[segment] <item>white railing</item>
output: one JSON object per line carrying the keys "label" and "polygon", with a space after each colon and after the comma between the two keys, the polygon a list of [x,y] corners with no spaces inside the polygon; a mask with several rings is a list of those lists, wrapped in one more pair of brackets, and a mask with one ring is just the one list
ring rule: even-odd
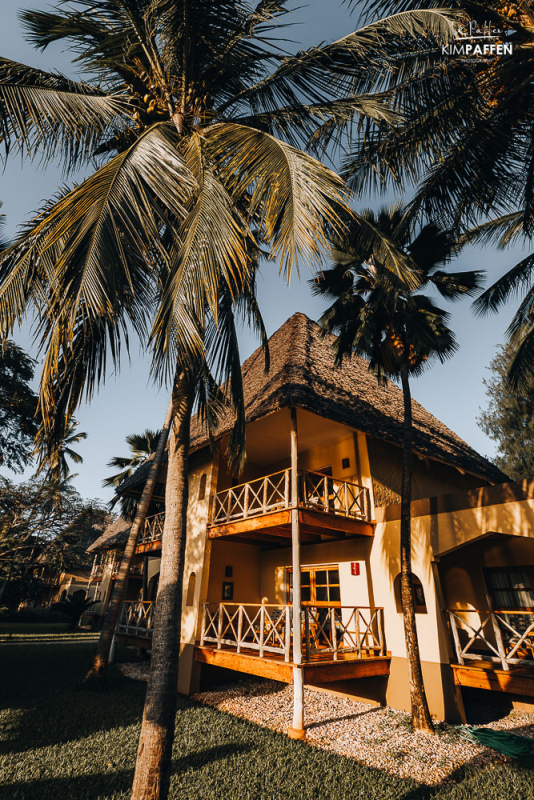
{"label": "white railing", "polygon": [[99,563],[93,565],[90,577],[91,580],[102,577],[104,572],[104,563]]}
{"label": "white railing", "polygon": [[290,470],[284,470],[244,484],[216,493],[213,499],[213,511],[212,524],[226,523],[275,511],[290,507]]}
{"label": "white railing", "polygon": [[336,661],[340,653],[355,653],[361,658],[362,654],[386,656],[384,627],[383,608],[306,606],[302,610],[304,621],[304,633],[306,660],[311,661],[313,657],[331,653]]}
{"label": "white railing", "polygon": [[225,646],[235,648],[238,654],[243,648],[257,651],[262,657],[265,652],[283,655],[286,662],[290,660],[291,637],[290,605],[229,604],[204,604],[200,641],[201,647],[207,642],[216,644],[218,650]]}
{"label": "white railing", "polygon": [[[243,650],[257,651],[260,657],[267,653],[282,655],[286,662],[291,661],[293,632],[292,619],[292,607],[287,605],[220,603],[205,603],[203,607],[200,646],[210,643],[216,645],[217,649],[230,648],[239,653]],[[339,655],[351,653],[361,657],[373,655],[386,655],[382,608],[325,606],[306,606],[302,608],[300,635],[303,641],[303,658],[306,663],[323,656],[331,655],[335,661]]]}
{"label": "white railing", "polygon": [[[211,525],[228,523],[284,509],[291,508],[291,469],[287,469],[214,494]],[[352,518],[370,520],[370,502],[368,489],[357,484],[328,476],[321,473],[299,470],[298,491],[298,506]]]}
{"label": "white railing", "polygon": [[349,517],[368,520],[370,516],[369,490],[357,484],[328,476],[321,473],[299,470],[299,505],[328,513]]}
{"label": "white railing", "polygon": [[122,603],[118,622],[116,628],[117,633],[150,637],[152,634],[154,610],[155,606],[154,602],[134,601],[127,601]]}
{"label": "white railing", "polygon": [[523,611],[461,609],[448,610],[450,626],[458,662],[461,666],[468,660],[490,661],[500,663],[503,670],[509,670],[510,665],[534,666],[534,612]]}
{"label": "white railing", "polygon": [[147,543],[163,539],[162,538],[165,518],[165,512],[161,512],[157,514],[146,518],[142,529],[138,538],[138,543]]}
{"label": "white railing", "polygon": [[94,563],[91,572],[90,579],[93,580],[104,577],[105,575],[109,576],[113,576],[117,574],[120,566],[121,560],[115,553],[108,553],[100,559],[100,561]]}

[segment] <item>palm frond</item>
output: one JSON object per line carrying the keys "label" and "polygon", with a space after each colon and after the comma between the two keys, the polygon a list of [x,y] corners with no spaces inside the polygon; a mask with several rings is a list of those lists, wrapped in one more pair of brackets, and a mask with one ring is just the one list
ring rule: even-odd
{"label": "palm frond", "polygon": [[102,139],[125,129],[129,124],[126,99],[118,95],[109,95],[94,85],[72,81],[59,74],[48,73],[5,58],[0,58],[0,137],[6,156],[12,151],[49,160],[59,155],[68,168],[74,168],[91,157]]}
{"label": "palm frond", "polygon": [[478,316],[484,315],[490,312],[495,312],[508,300],[510,296],[519,292],[532,284],[532,280],[534,273],[534,254],[529,254],[488,288],[473,304],[473,308]]}
{"label": "palm frond", "polygon": [[419,285],[420,277],[417,273],[416,265],[409,253],[404,250],[392,236],[393,231],[387,231],[369,208],[358,214],[356,218],[347,221],[346,232],[339,236],[331,236],[332,255],[335,261],[347,264],[354,262],[364,262],[372,257],[376,258],[384,268],[389,271],[401,281],[406,287],[415,288]]}
{"label": "palm frond", "polygon": [[244,279],[251,267],[246,242],[251,236],[246,220],[238,213],[232,198],[210,165],[204,153],[205,144],[197,137],[192,137],[186,160],[198,183],[199,189],[179,232],[179,244],[173,252],[173,260],[163,287],[161,300],[151,337],[155,347],[154,369],[158,371],[162,368],[172,374],[181,348],[197,353],[201,353],[205,313],[208,308],[216,320],[221,281],[234,294],[239,294]]}
{"label": "palm frond", "polygon": [[[528,326],[520,326],[513,336],[510,337],[512,342],[517,345],[517,352],[509,370],[508,377],[512,387],[517,388],[521,387],[527,389],[531,380],[534,363],[534,326],[532,323]],[[532,297],[531,299],[531,313],[532,311]]]}
{"label": "palm frond", "polygon": [[438,290],[442,296],[450,300],[455,300],[465,296],[472,296],[478,292],[482,287],[485,276],[485,271],[448,272],[437,270],[432,273],[431,278],[431,282]]}
{"label": "palm frond", "polygon": [[525,232],[524,228],[526,215],[524,210],[509,213],[487,221],[465,232],[460,239],[461,244],[486,244],[494,246],[500,249],[504,249],[519,238],[524,238]]}
{"label": "palm frond", "polygon": [[262,239],[269,245],[271,257],[280,259],[282,272],[288,277],[293,263],[298,270],[301,263],[312,265],[322,260],[327,244],[325,231],[327,224],[337,231],[342,228],[341,210],[348,212],[349,196],[341,179],[317,160],[268,134],[231,123],[214,126],[205,132],[208,150],[217,165],[217,169],[232,195],[236,200],[251,192],[249,215],[259,227]]}
{"label": "palm frond", "polygon": [[280,64],[274,72],[248,87],[219,108],[219,113],[251,101],[257,111],[274,112],[277,108],[300,103],[323,103],[325,97],[332,99],[368,91],[376,87],[389,71],[388,58],[395,62],[401,49],[400,42],[407,37],[420,44],[420,40],[431,37],[445,43],[452,40],[463,12],[449,9],[436,9],[403,12],[372,23],[332,43],[322,45],[298,52],[294,55],[279,57]]}
{"label": "palm frond", "polygon": [[[142,331],[152,291],[149,278],[149,266],[157,256],[165,258],[167,254],[161,249],[159,231],[161,225],[186,214],[183,204],[194,183],[194,179],[173,144],[174,127],[157,125],[150,129],[128,150],[112,159],[82,184],[64,195],[47,209],[12,247],[3,254],[2,262],[6,263],[5,279],[0,286],[0,316],[6,326],[20,315],[34,292],[42,305],[46,293],[47,314],[41,325],[43,336],[52,336],[50,319],[55,318],[54,326],[74,326],[79,315],[116,318],[116,308],[127,306],[135,330]],[[64,292],[65,285],[69,287],[68,302]],[[47,275],[43,276],[42,266],[47,266]],[[15,270],[8,269],[14,262]]]}

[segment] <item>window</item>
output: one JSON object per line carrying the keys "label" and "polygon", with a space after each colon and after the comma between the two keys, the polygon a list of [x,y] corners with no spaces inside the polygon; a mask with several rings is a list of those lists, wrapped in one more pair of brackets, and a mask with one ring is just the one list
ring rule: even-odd
{"label": "window", "polygon": [[201,477],[199,485],[199,489],[198,498],[199,501],[203,501],[205,498],[206,488],[207,476],[205,472]]}
{"label": "window", "polygon": [[[301,600],[304,605],[319,605],[323,604],[336,605],[340,605],[340,588],[339,571],[338,567],[327,565],[323,565],[315,567],[301,567]],[[287,572],[288,602],[292,603],[293,570],[288,567]]]}
{"label": "window", "polygon": [[196,583],[196,576],[195,572],[191,572],[189,578],[186,599],[186,606],[194,606],[194,599]]}
{"label": "window", "polygon": [[534,610],[534,567],[527,567],[522,569],[515,568],[497,569],[489,569],[485,571],[488,588],[490,592],[494,609]]}
{"label": "window", "polygon": [[[411,573],[412,588],[414,601],[415,613],[419,614],[423,614],[427,613],[426,603],[423,586],[421,580],[413,573]],[[399,573],[394,580],[394,590],[397,612],[402,614],[401,585],[401,573]]]}

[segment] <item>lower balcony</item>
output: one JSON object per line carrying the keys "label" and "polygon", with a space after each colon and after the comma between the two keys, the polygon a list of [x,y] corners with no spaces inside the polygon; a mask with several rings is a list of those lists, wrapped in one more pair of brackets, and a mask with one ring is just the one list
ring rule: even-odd
{"label": "lower balcony", "polygon": [[454,644],[456,663],[451,664],[456,685],[534,697],[534,613],[527,611],[463,609],[447,609],[451,633]]}
{"label": "lower balcony", "polygon": [[[203,605],[200,641],[196,648],[196,661],[285,682],[291,682],[294,664],[294,636],[291,605],[215,603]],[[305,683],[317,684],[356,678],[388,675],[390,657],[386,650],[382,608],[343,607],[326,604],[302,607],[300,636]]]}
{"label": "lower balcony", "polygon": [[145,647],[151,642],[154,615],[155,603],[151,601],[125,601],[121,605],[118,621],[116,627],[116,635],[125,643]]}

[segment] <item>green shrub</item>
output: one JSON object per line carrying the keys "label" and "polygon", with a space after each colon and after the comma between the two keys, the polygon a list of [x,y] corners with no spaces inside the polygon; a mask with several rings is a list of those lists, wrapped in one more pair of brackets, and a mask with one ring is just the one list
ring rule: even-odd
{"label": "green shrub", "polygon": [[68,616],[60,610],[42,607],[35,607],[27,606],[15,612],[9,612],[1,616],[1,620],[5,621],[21,623],[65,623],[70,621]]}

